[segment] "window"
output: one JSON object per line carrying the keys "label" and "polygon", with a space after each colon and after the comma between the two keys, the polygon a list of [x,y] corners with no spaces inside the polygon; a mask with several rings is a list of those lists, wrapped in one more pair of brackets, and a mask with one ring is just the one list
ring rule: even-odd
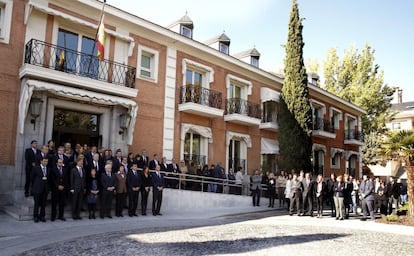
{"label": "window", "polygon": [[159,54],[158,51],[139,45],[138,48],[138,62],[139,74],[140,78],[148,80],[156,83],[158,78],[158,58]]}
{"label": "window", "polygon": [[261,164],[262,170],[266,171],[275,172],[277,169],[277,159],[278,155],[274,154],[262,154],[262,166]]}
{"label": "window", "polygon": [[[89,37],[71,32],[63,29],[59,29],[58,34],[57,44],[59,48],[56,52],[56,68],[58,69],[65,70],[65,72],[81,74],[81,75],[89,77],[97,78],[98,74],[99,64],[99,60],[95,57],[97,52],[95,40]],[[80,54],[80,60],[78,59]]]}
{"label": "window", "polygon": [[356,133],[357,135],[356,127],[357,123],[355,117],[351,116],[347,114],[345,114],[345,139],[349,140],[356,139]]}
{"label": "window", "polygon": [[397,130],[401,130],[401,123],[397,122],[399,123],[392,123],[392,129],[393,131]]}
{"label": "window", "polygon": [[336,153],[331,159],[331,168],[339,169],[340,167],[340,155],[341,157],[340,153]]}
{"label": "window", "polygon": [[206,162],[206,156],[204,151],[207,146],[207,139],[199,134],[191,132],[187,132],[185,135],[184,144],[184,159],[187,164],[190,160],[196,165],[200,165],[202,166],[207,163]]}
{"label": "window", "polygon": [[339,123],[341,119],[342,121],[342,112],[339,110],[335,108],[331,107],[330,109],[331,125],[333,127],[336,129],[339,129]]}
{"label": "window", "polygon": [[219,45],[219,51],[226,54],[229,54],[229,45],[222,42],[220,42]]}
{"label": "window", "polygon": [[257,57],[253,57],[252,55],[251,59],[251,63],[250,64],[256,67],[259,67],[259,59]]}
{"label": "window", "polygon": [[278,103],[274,101],[267,101],[262,103],[263,110],[262,115],[262,123],[277,123]]}
{"label": "window", "polygon": [[192,29],[189,28],[185,26],[181,26],[181,35],[182,35],[188,38],[192,38]]}
{"label": "window", "polygon": [[240,140],[231,139],[228,148],[229,159],[228,160],[228,168],[232,168],[233,170],[237,170],[237,168],[241,166],[243,170],[247,170],[245,165],[246,161],[247,160],[242,157],[242,144]]}
{"label": "window", "polygon": [[203,83],[203,76],[200,72],[187,69],[186,72],[186,79],[185,84],[188,85],[193,85],[202,87]]}
{"label": "window", "polygon": [[323,150],[315,150],[314,153],[313,163],[314,167],[314,171],[313,176],[317,176],[319,174],[324,175],[324,160],[325,154]]}
{"label": "window", "polygon": [[4,43],[7,44],[9,43],[11,27],[12,15],[13,0],[0,0],[0,43]]}

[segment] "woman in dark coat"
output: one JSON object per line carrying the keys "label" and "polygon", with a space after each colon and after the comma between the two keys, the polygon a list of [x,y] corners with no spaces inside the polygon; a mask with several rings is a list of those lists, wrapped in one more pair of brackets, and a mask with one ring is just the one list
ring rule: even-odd
{"label": "woman in dark coat", "polygon": [[314,191],[314,194],[316,198],[317,217],[320,218],[322,218],[323,212],[323,208],[324,198],[326,194],[326,190],[327,188],[326,184],[323,179],[323,176],[318,174],[316,182],[313,187]]}
{"label": "woman in dark coat", "polygon": [[149,170],[148,166],[144,166],[141,179],[142,184],[141,189],[141,205],[142,215],[146,215],[147,205],[148,201],[148,197],[152,184],[151,175],[149,174]]}

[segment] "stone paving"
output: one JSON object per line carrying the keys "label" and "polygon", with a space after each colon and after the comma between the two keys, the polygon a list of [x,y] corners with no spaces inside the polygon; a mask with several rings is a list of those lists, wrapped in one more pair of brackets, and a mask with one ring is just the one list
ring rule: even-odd
{"label": "stone paving", "polygon": [[[370,221],[362,222],[357,218],[338,222],[334,218],[326,217],[321,219],[308,217],[287,216],[284,210],[266,211],[266,208],[255,208],[261,212],[248,212],[249,209],[238,209],[243,214],[235,214],[235,210],[229,211],[216,211],[215,216],[204,213],[166,213],[162,216],[152,216],[91,221],[87,220],[35,224],[31,222],[17,222],[14,231],[0,232],[0,255],[170,255],[309,255],[313,254],[318,255],[414,255],[414,228],[410,227],[377,223]],[[34,231],[24,233],[23,224]],[[25,243],[32,243],[25,248]]]}

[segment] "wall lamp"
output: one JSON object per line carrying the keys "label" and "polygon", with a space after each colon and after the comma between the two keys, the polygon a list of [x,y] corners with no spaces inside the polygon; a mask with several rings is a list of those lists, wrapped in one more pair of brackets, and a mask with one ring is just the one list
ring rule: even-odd
{"label": "wall lamp", "polygon": [[29,107],[29,112],[32,117],[31,122],[33,125],[33,130],[35,130],[36,119],[40,116],[42,108],[43,101],[41,99],[37,98],[32,98]]}
{"label": "wall lamp", "polygon": [[120,123],[119,123],[121,131],[120,129],[119,134],[121,135],[122,133],[122,139],[124,139],[124,135],[125,131],[129,126],[131,120],[131,116],[127,113],[124,113],[120,115],[119,118]]}

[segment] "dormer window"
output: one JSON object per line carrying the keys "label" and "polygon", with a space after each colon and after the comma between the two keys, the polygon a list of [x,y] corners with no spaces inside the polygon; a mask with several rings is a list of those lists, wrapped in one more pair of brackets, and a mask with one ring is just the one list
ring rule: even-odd
{"label": "dormer window", "polygon": [[229,54],[229,45],[225,43],[221,42],[219,44],[219,51],[226,54]]}
{"label": "dormer window", "polygon": [[259,67],[259,58],[252,56],[251,59],[251,63],[250,64],[256,67]]}
{"label": "dormer window", "polygon": [[191,38],[192,40],[192,29],[189,28],[185,26],[181,26],[180,34],[188,38]]}

